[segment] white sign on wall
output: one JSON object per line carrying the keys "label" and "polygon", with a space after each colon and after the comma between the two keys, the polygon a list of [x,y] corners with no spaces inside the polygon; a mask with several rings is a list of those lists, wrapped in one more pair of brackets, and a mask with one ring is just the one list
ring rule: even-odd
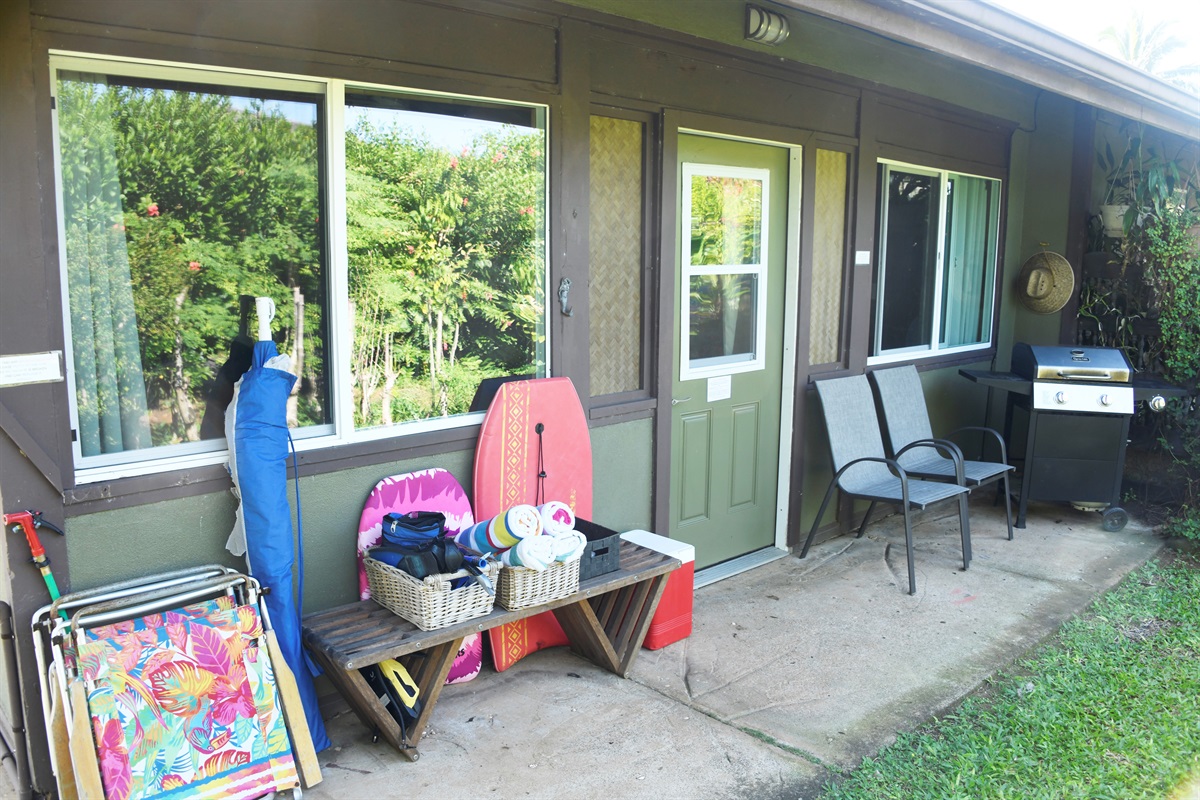
{"label": "white sign on wall", "polygon": [[0,387],[4,387],[38,383],[55,382],[63,380],[62,351],[48,351],[50,352],[0,356]]}

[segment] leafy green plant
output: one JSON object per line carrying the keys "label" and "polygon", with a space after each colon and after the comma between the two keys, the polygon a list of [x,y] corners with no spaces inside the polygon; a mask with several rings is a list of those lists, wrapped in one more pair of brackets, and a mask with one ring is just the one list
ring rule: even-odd
{"label": "leafy green plant", "polygon": [[1187,526],[1200,506],[1200,417],[1195,400],[1200,388],[1200,151],[1191,143],[1150,142],[1139,124],[1129,123],[1120,130],[1127,147],[1117,156],[1107,141],[1097,155],[1097,164],[1106,174],[1105,203],[1127,203],[1123,238],[1105,237],[1099,225],[1093,225],[1089,235],[1089,250],[1107,252],[1120,271],[1109,268],[1105,275],[1085,275],[1081,288],[1077,338],[1081,344],[1121,348],[1139,370],[1160,373],[1165,379],[1188,390],[1189,397],[1169,400],[1161,415],[1140,409],[1134,424],[1155,447],[1161,467],[1158,482],[1169,486],[1166,496],[1181,504],[1175,521],[1190,531],[1200,525]]}
{"label": "leafy green plant", "polygon": [[1147,142],[1141,124],[1128,123],[1121,129],[1127,145],[1118,158],[1109,142],[1105,142],[1104,149],[1097,152],[1097,165],[1106,173],[1106,193],[1102,203],[1129,205],[1123,225],[1127,236],[1135,226],[1143,226],[1148,218],[1196,207],[1200,202],[1200,157],[1189,143],[1180,144],[1169,151],[1167,144]]}

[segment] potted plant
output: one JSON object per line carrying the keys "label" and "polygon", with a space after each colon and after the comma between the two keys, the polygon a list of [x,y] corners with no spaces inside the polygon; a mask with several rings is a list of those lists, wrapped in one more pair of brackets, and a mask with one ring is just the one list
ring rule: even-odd
{"label": "potted plant", "polygon": [[1115,157],[1110,143],[1106,142],[1104,150],[1097,152],[1097,163],[1106,174],[1106,192],[1099,209],[1099,213],[1104,235],[1116,239],[1123,238],[1129,227],[1127,220],[1134,205],[1136,187],[1140,184],[1139,178],[1141,139],[1129,138],[1129,144],[1119,160]]}

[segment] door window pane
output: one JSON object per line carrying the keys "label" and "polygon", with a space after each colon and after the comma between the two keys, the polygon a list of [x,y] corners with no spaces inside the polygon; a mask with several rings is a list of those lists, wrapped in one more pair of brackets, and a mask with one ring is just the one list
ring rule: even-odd
{"label": "door window pane", "polygon": [[681,309],[681,380],[690,380],[706,376],[762,369],[765,360],[761,345],[765,334],[765,306],[760,295],[765,289],[765,266],[767,257],[769,177],[768,170],[726,166],[684,163],[683,168],[683,229],[686,233],[682,280],[687,290]]}
{"label": "door window pane", "polygon": [[763,185],[761,180],[715,175],[694,175],[691,180],[691,265],[756,265],[761,263],[763,212],[762,204]]}
{"label": "door window pane", "polygon": [[290,353],[299,380],[288,402],[288,426],[302,428],[329,423],[326,335],[326,286],[319,208],[319,101],[312,97],[65,71],[58,72],[57,105],[65,258],[79,454],[87,465],[129,461],[151,447],[182,453],[211,449],[197,443],[224,438],[224,412],[235,382],[249,366],[255,328],[252,297],[272,296],[278,310],[272,331],[281,351]]}
{"label": "door window pane", "polygon": [[690,285],[690,311],[688,323],[691,367],[696,368],[718,364],[727,364],[754,360],[756,344],[755,339],[757,315],[757,274],[716,274],[691,277]]}
{"label": "door window pane", "polygon": [[469,413],[482,380],[490,378],[546,375],[545,296],[545,232],[546,140],[542,111],[533,108],[378,93],[348,93],[345,118],[347,230],[350,298],[353,316],[352,372],[355,428],[370,428]]}

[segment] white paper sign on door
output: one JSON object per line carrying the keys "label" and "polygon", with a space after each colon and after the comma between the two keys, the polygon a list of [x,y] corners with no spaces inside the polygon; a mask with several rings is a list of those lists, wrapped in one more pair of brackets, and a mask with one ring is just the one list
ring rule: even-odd
{"label": "white paper sign on door", "polygon": [[707,381],[707,402],[711,403],[717,401],[728,399],[731,397],[731,389],[732,375],[724,375],[709,378]]}

